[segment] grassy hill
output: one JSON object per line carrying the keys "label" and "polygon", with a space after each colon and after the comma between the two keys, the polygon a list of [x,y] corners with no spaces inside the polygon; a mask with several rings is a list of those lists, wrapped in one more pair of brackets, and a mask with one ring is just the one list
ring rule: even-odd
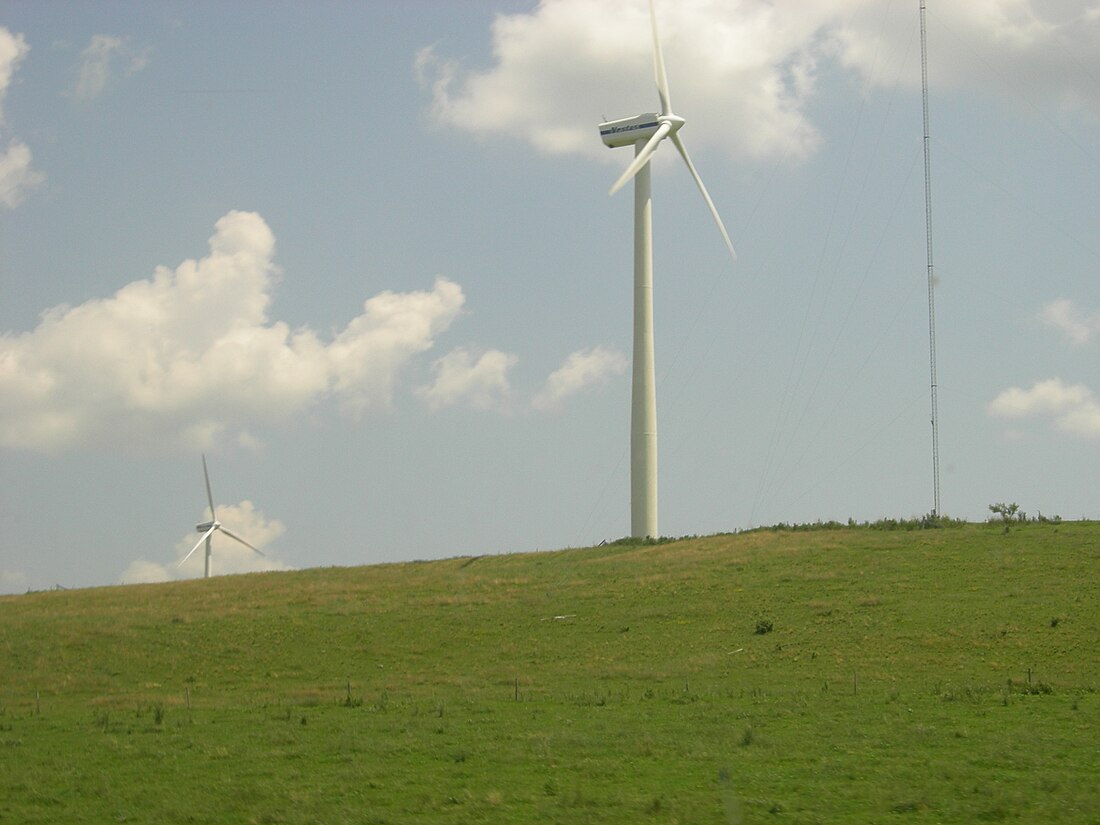
{"label": "grassy hill", "polygon": [[851,823],[1100,822],[1100,523],[1060,523],[886,531],[867,527],[806,531],[764,531],[648,545],[621,543],[597,548],[355,568],[260,574],[175,583],[0,597],[0,823],[741,823]]}

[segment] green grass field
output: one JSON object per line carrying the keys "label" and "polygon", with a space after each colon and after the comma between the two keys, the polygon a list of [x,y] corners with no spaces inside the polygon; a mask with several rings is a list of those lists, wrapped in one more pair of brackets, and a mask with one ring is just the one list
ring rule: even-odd
{"label": "green grass field", "polygon": [[754,532],[670,542],[355,568],[260,574],[165,584],[0,597],[0,823],[635,823],[1100,823],[1100,523],[1068,523],[905,530],[852,529]]}

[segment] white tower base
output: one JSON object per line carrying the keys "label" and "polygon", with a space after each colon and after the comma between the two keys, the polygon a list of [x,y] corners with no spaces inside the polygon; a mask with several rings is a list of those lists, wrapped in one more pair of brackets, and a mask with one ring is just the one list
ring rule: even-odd
{"label": "white tower base", "polygon": [[[651,178],[650,164],[646,162],[634,176],[634,196],[635,200],[633,350],[631,435],[631,536],[639,538],[658,538],[657,493],[657,432],[653,308],[652,223]],[[636,155],[642,151],[647,141],[639,140],[635,145]]]}

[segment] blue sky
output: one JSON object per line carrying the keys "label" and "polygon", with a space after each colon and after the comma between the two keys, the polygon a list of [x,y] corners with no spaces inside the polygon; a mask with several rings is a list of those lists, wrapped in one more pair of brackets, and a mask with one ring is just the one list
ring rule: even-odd
{"label": "blue sky", "polygon": [[[200,455],[207,454],[219,519],[267,553],[264,559],[215,541],[214,572],[341,565],[588,545],[629,532],[628,451],[632,205],[629,191],[606,195],[631,153],[601,146],[597,123],[656,109],[646,4],[637,0],[291,3],[2,2],[0,29],[0,592],[201,576],[201,558],[176,569],[206,514]],[[779,522],[919,516],[933,509],[918,2],[712,2],[656,3],[670,83],[684,138],[739,251],[734,264],[676,153],[664,148],[654,160],[655,283],[662,534],[704,534]],[[1030,514],[1100,518],[1100,8],[1095,2],[992,0],[978,4],[928,3],[942,512],[979,521],[993,502],[1014,501]]]}

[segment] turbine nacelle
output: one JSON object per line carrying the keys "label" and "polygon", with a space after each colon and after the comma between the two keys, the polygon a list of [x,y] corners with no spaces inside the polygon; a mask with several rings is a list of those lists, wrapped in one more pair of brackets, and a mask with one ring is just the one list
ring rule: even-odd
{"label": "turbine nacelle", "polygon": [[197,524],[195,530],[200,533],[205,533],[213,528],[220,528],[221,524],[216,520]]}
{"label": "turbine nacelle", "polygon": [[599,124],[599,131],[604,144],[610,148],[616,148],[631,145],[640,140],[648,140],[656,131],[660,124],[658,113],[647,113],[632,117],[615,120]]}
{"label": "turbine nacelle", "polygon": [[601,123],[599,127],[601,138],[608,148],[617,148],[636,144],[639,140],[649,140],[658,130],[662,124],[667,122],[670,126],[669,133],[675,133],[684,123],[683,119],[673,114],[664,115],[653,113],[646,113],[632,117]]}

